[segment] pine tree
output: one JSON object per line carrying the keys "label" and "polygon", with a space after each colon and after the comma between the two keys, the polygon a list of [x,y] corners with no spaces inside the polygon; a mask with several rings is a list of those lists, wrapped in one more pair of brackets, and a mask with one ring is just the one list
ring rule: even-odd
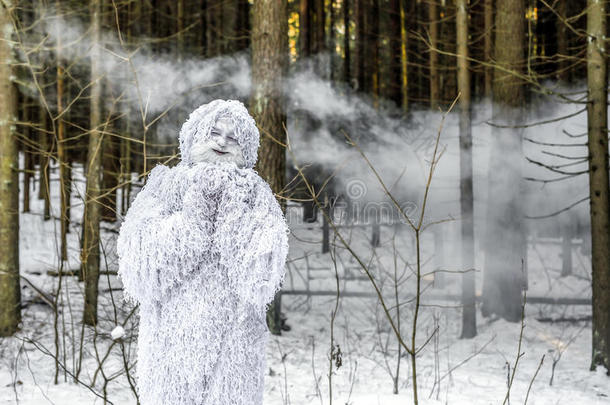
{"label": "pine tree", "polygon": [[0,336],[9,336],[15,333],[21,320],[21,305],[19,269],[19,216],[18,149],[16,129],[16,91],[11,80],[13,55],[11,46],[13,27],[9,10],[4,1],[0,6],[0,26],[2,27],[0,41]]}
{"label": "pine tree", "polygon": [[610,197],[608,167],[607,88],[608,84],[607,73],[606,37],[607,33],[606,11],[603,2],[596,0],[588,0],[587,31],[589,36],[587,46],[587,68],[588,102],[587,107],[588,131],[590,206],[592,253],[592,312],[593,316],[592,329],[592,369],[599,365],[605,366],[610,374]]}
{"label": "pine tree", "polygon": [[[257,0],[253,5],[252,36],[252,91],[250,101],[250,111],[257,123],[261,136],[261,144],[258,156],[257,171],[269,184],[274,193],[279,193],[283,190],[285,183],[286,160],[284,146],[286,142],[286,135],[284,130],[286,123],[285,102],[282,95],[282,87],[283,79],[286,73],[288,61],[288,30],[286,5],[284,1],[268,0]],[[281,334],[280,315],[280,297],[278,293],[269,309],[267,316],[270,331],[275,334]],[[284,200],[280,200],[281,206],[285,209]]]}
{"label": "pine tree", "polygon": [[475,288],[474,265],[474,234],[473,211],[474,207],[472,153],[471,114],[471,81],[468,57],[469,53],[468,46],[468,0],[456,0],[457,13],[456,18],[457,44],[458,58],[457,58],[460,118],[460,186],[462,251],[462,265],[465,272],[462,276],[462,338],[471,338],[477,335],[476,326]]}
{"label": "pine tree", "polygon": [[101,123],[101,84],[98,64],[100,60],[99,44],[100,38],[100,14],[102,9],[101,4],[102,0],[91,0],[91,18],[92,32],[95,44],[91,52],[91,79],[93,83],[91,88],[90,111],[90,129],[86,171],[86,183],[85,206],[83,225],[84,229],[83,248],[81,254],[81,259],[85,284],[85,303],[83,320],[86,324],[93,325],[97,324],[97,306],[100,260],[99,244],[101,211],[100,198],[102,163],[102,145],[103,135],[100,127]]}
{"label": "pine tree", "polygon": [[514,127],[523,123],[523,105],[525,101],[523,84],[519,76],[523,69],[524,51],[524,0],[497,0],[497,12],[495,36],[495,64],[493,87],[493,122],[499,125],[493,128],[488,178],[487,221],[482,311],[485,316],[495,313],[509,321],[518,322],[521,318],[521,296],[523,281],[523,263],[525,259],[522,202],[519,198],[521,191],[522,130]]}

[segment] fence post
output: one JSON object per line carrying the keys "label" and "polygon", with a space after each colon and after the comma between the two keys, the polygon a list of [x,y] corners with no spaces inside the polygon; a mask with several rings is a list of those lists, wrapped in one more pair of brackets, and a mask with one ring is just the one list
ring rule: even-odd
{"label": "fence post", "polygon": [[380,245],[381,234],[380,217],[378,210],[374,210],[373,215],[366,215],[367,213],[365,212],[365,221],[368,221],[372,216],[373,223],[371,237],[371,246],[376,247]]}
{"label": "fence post", "polygon": [[562,266],[561,277],[565,277],[572,274],[572,234],[570,224],[563,224],[562,227]]}
{"label": "fence post", "polygon": [[[322,253],[328,253],[330,249],[329,248],[329,224],[326,215],[322,215],[323,219],[322,232],[323,230]],[[324,202],[324,209],[326,209],[326,212],[329,217],[332,218],[332,211],[329,206],[328,201],[328,197],[329,196],[325,195]]]}
{"label": "fence post", "polygon": [[372,238],[371,243],[373,247],[378,247],[380,244],[380,226],[379,221],[377,215],[375,215],[374,220],[372,227]]}
{"label": "fence post", "polygon": [[327,219],[326,216],[323,216],[323,224],[322,228],[323,234],[322,249],[322,253],[328,253],[329,251],[329,224]]}

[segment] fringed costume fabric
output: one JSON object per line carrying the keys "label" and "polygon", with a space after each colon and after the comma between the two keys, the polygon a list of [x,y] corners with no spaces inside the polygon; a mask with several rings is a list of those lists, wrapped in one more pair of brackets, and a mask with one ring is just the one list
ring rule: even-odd
{"label": "fringed costume fabric", "polygon": [[[117,245],[119,260],[119,276],[123,283],[125,299],[140,305],[140,319],[136,373],[137,388],[142,405],[227,405],[262,405],[265,364],[265,347],[269,332],[266,323],[266,307],[280,287],[285,273],[284,265],[288,251],[288,230],[283,213],[268,184],[253,170],[259,144],[259,134],[254,121],[241,102],[230,100],[216,100],[200,107],[192,113],[180,132],[181,163],[172,168],[160,165],[152,170],[144,187],[138,194],[130,208],[121,227]],[[189,148],[202,137],[208,137],[215,120],[222,115],[229,115],[235,126],[235,133],[246,163],[244,169],[229,163],[192,163]]]}

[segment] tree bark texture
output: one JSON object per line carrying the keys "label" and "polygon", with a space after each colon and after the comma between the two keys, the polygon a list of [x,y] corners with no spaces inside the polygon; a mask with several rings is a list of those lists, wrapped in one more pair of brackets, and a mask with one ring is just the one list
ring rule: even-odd
{"label": "tree bark texture", "polygon": [[467,271],[462,276],[462,338],[471,338],[476,336],[476,309],[474,261],[474,231],[473,212],[474,206],[471,119],[471,80],[468,57],[469,53],[468,46],[468,0],[456,0],[457,59],[460,120],[459,126],[460,154],[460,193],[461,215],[461,244],[462,270]]}
{"label": "tree bark texture", "polygon": [[523,124],[524,89],[522,81],[518,76],[522,72],[524,60],[524,0],[497,0],[497,13],[495,37],[495,63],[497,67],[494,72],[493,93],[493,122],[509,128],[493,128],[488,176],[487,226],[482,311],[485,316],[495,313],[509,321],[516,322],[521,319],[522,291],[524,275],[525,248],[524,240],[523,217],[520,198],[522,176],[521,172],[522,150],[522,130],[511,126]]}
{"label": "tree bark texture", "polygon": [[[285,153],[286,135],[285,131],[286,119],[286,109],[285,102],[282,92],[282,86],[288,64],[288,31],[286,3],[282,1],[270,0],[259,0],[254,3],[253,10],[252,55],[252,91],[250,101],[250,111],[257,123],[261,137],[261,144],[258,156],[257,171],[269,184],[273,192],[278,194],[283,191],[285,184],[286,160]],[[267,314],[270,331],[274,334],[281,334],[280,316],[280,294],[278,293]],[[280,200],[281,207],[285,209],[285,200]]]}
{"label": "tree bark texture", "polygon": [[13,40],[13,27],[8,10],[2,2],[0,6],[0,58],[0,336],[11,336],[18,330],[18,326],[21,321],[19,263],[19,177],[18,146],[16,128],[16,91],[11,80],[12,72],[13,51],[10,45]]}
{"label": "tree bark texture", "polygon": [[94,46],[91,52],[91,79],[93,83],[91,90],[90,109],[90,128],[87,163],[86,168],[86,180],[85,207],[83,225],[84,229],[83,246],[81,254],[81,260],[85,285],[85,302],[83,320],[87,325],[95,325],[97,321],[97,310],[100,256],[99,246],[101,211],[100,197],[102,166],[103,136],[101,129],[101,100],[102,84],[99,78],[100,74],[98,66],[100,55],[99,49],[100,43],[100,22],[101,0],[92,0],[91,9],[92,34],[94,39]]}
{"label": "tree bark texture", "polygon": [[607,96],[607,70],[606,39],[607,31],[606,10],[601,0],[588,0],[587,29],[589,37],[587,47],[587,75],[588,97],[587,111],[588,125],[588,149],[592,254],[592,369],[602,364],[610,374],[610,198],[608,168]]}

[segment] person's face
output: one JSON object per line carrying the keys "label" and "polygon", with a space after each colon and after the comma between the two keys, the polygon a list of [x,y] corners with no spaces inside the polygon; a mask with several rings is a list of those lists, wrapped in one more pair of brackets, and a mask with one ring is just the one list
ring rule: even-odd
{"label": "person's face", "polygon": [[194,163],[207,162],[233,162],[239,167],[244,167],[245,163],[241,149],[235,137],[234,126],[232,120],[228,117],[220,117],[211,129],[209,138],[202,140],[196,141],[191,150],[191,159]]}

